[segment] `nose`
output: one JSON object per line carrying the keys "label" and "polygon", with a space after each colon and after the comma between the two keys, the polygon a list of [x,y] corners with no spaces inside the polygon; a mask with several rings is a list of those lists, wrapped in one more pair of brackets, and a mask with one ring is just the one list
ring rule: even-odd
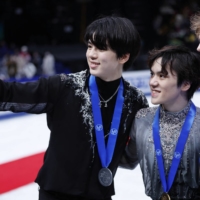
{"label": "nose", "polygon": [[154,76],[150,78],[149,83],[150,86],[157,86],[158,85],[158,81],[156,77],[157,76]]}
{"label": "nose", "polygon": [[197,51],[200,52],[200,43],[197,48]]}
{"label": "nose", "polygon": [[98,58],[97,57],[97,49],[96,51],[95,47],[94,47],[88,50],[88,56],[92,59]]}

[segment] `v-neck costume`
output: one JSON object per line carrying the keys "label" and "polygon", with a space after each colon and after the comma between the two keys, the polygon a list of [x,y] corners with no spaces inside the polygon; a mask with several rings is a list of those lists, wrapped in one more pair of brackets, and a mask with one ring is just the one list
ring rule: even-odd
{"label": "v-neck costume", "polygon": [[[156,157],[152,129],[152,125],[157,107],[148,107],[150,108],[141,109],[137,114],[130,134],[131,138],[128,147],[126,151],[129,158],[129,163],[125,164],[124,158],[122,166],[129,168],[129,167],[134,168],[139,162],[143,175],[145,189],[145,193],[153,199],[158,200],[163,192],[163,190],[161,182]],[[200,199],[200,180],[199,169],[200,141],[200,108],[196,107],[196,114],[186,143],[184,149],[183,153],[174,181],[170,190],[169,189],[169,194],[172,200],[185,199]],[[163,156],[165,175],[168,176],[171,165],[174,152],[181,130],[183,124],[190,107],[190,101],[187,106],[182,110],[178,112],[169,112],[160,107],[160,117],[159,121],[160,131],[160,137]]]}

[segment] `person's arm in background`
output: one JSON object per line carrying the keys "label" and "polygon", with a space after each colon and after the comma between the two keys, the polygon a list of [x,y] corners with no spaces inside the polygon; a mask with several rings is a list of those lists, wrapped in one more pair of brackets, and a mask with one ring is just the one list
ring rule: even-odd
{"label": "person's arm in background", "polygon": [[136,129],[135,122],[133,122],[132,128],[131,128],[129,140],[126,146],[125,151],[121,159],[120,164],[119,166],[123,168],[129,169],[133,169],[137,166],[138,162],[137,148],[136,145]]}
{"label": "person's arm in background", "polygon": [[[119,167],[125,168],[128,169],[134,169],[137,165],[139,163],[138,158],[138,156],[136,142],[137,123],[137,119],[135,118],[133,121],[129,136],[129,139],[125,148],[124,154],[123,155],[120,161],[120,163]],[[139,112],[140,109],[145,108],[149,107],[149,104],[147,100],[145,95],[144,95],[142,91],[140,97],[139,101],[141,102],[140,108],[137,112]],[[137,116],[137,113],[136,114]]]}

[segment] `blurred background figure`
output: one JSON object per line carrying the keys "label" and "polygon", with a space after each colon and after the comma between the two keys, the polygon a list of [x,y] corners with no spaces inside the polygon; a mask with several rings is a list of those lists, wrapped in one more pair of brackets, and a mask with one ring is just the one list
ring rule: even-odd
{"label": "blurred background figure", "polygon": [[29,52],[28,53],[28,48],[27,46],[23,46],[22,45],[21,50],[17,56],[17,62],[18,72],[17,76],[18,80],[20,78],[31,78],[35,76],[37,70],[33,63],[31,61],[31,56]]}
{"label": "blurred background figure", "polygon": [[10,79],[11,78],[16,78],[17,72],[17,63],[14,55],[8,55],[6,56],[7,60],[6,58],[7,73]]}
{"label": "blurred background figure", "polygon": [[39,52],[35,51],[34,51],[32,55],[32,59],[31,60],[32,62],[35,66],[37,70],[36,75],[36,76],[40,76],[42,73],[41,64],[42,66],[42,58]]}
{"label": "blurred background figure", "polygon": [[45,52],[42,63],[42,74],[45,76],[50,76],[55,74],[55,59],[53,55],[49,52]]}
{"label": "blurred background figure", "polygon": [[[147,54],[150,49],[156,48],[160,48],[165,45],[180,44],[184,44],[192,50],[195,50],[198,42],[194,34],[190,29],[190,16],[200,10],[200,1],[196,0],[153,0],[150,4],[148,0],[103,0],[99,1],[91,0],[81,0],[67,1],[59,0],[55,1],[51,0],[34,0],[23,0],[19,1],[13,0],[7,1],[0,1],[0,67],[4,54],[11,54],[18,49],[19,53],[17,56],[17,73],[16,78],[31,77],[39,76],[43,75],[48,76],[55,73],[76,72],[87,69],[87,63],[85,57],[85,53],[86,47],[83,40],[83,34],[87,25],[100,16],[115,14],[125,17],[131,20],[141,36],[142,42],[142,47],[139,56],[128,71],[143,70],[147,69]],[[47,56],[45,52],[51,52],[51,56],[55,57],[50,61],[50,55]],[[53,63],[55,67],[46,65],[47,61]],[[29,63],[28,67],[23,71],[25,64]],[[35,65],[36,70],[33,70]],[[27,71],[32,72],[27,74]],[[23,66],[22,62],[25,62]]]}
{"label": "blurred background figure", "polygon": [[24,65],[30,61],[31,60],[31,56],[28,51],[28,47],[26,46],[22,46],[21,49],[21,53],[20,51],[19,56],[21,56],[22,57],[24,61]]}

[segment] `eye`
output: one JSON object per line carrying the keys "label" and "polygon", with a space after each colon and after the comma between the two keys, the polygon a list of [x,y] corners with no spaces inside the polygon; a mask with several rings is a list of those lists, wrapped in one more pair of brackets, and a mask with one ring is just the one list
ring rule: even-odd
{"label": "eye", "polygon": [[163,79],[164,78],[166,78],[166,75],[162,73],[161,74],[160,72],[159,77]]}
{"label": "eye", "polygon": [[104,49],[99,49],[100,52],[108,51]]}
{"label": "eye", "polygon": [[88,49],[92,48],[92,46],[89,42],[87,45]]}
{"label": "eye", "polygon": [[154,75],[155,74],[151,71],[150,73],[150,77],[153,77]]}

